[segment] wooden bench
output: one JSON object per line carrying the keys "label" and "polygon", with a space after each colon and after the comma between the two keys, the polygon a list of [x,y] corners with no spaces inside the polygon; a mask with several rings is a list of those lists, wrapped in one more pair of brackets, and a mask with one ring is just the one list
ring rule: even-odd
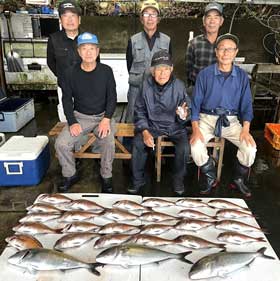
{"label": "wooden bench", "polygon": [[[129,123],[128,124],[124,123],[116,123],[115,143],[116,147],[115,159],[131,159],[131,154],[123,145],[118,138],[119,137],[134,137],[134,125]],[[95,142],[96,138],[94,134],[93,133],[89,133],[87,142],[83,145],[81,147],[79,151],[74,152],[74,157],[77,158],[101,158],[101,154],[99,153],[94,153],[88,150],[93,143]],[[58,136],[66,124],[67,123],[58,122],[49,132],[49,136],[54,136],[54,137]]]}
{"label": "wooden bench", "polygon": [[[212,148],[212,154],[211,152],[212,157],[216,160],[217,164],[217,180],[220,181],[222,169],[223,161],[224,148],[225,144],[225,139],[223,138],[219,138],[215,137],[212,141],[208,142],[207,146],[208,148]],[[168,140],[168,138],[164,136],[161,136],[157,138],[156,145],[156,156],[155,163],[157,179],[157,182],[160,182],[161,178],[161,164],[162,158],[167,157],[174,157],[174,154],[166,154],[162,152],[164,147],[171,147],[175,145],[172,142]]]}

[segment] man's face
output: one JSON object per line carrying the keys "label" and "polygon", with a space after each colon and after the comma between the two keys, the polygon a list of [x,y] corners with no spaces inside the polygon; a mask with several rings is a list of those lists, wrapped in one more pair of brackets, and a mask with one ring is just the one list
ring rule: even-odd
{"label": "man's face", "polygon": [[96,62],[96,58],[98,57],[99,52],[99,48],[94,44],[83,44],[78,47],[78,52],[84,63],[92,63]]}
{"label": "man's face", "polygon": [[75,13],[74,13],[69,10],[70,11],[65,10],[67,11],[61,15],[60,18],[61,24],[65,31],[77,31],[79,27],[80,23],[80,16]]}
{"label": "man's face", "polygon": [[146,8],[142,13],[141,17],[141,21],[145,30],[148,31],[154,31],[157,29],[157,25],[159,21],[159,18],[157,10],[153,8]]}
{"label": "man's face", "polygon": [[159,85],[163,85],[165,84],[169,81],[171,74],[173,70],[173,67],[164,65],[160,65],[155,67],[152,73],[152,76],[153,74],[155,80]]}
{"label": "man's face", "polygon": [[205,28],[207,34],[208,33],[218,33],[219,29],[222,25],[224,20],[222,16],[220,15],[218,11],[212,10],[210,10],[203,18],[203,24]]}
{"label": "man's face", "polygon": [[223,39],[218,45],[216,49],[216,55],[218,62],[218,64],[223,65],[228,65],[232,64],[238,52],[238,49],[235,42],[229,39]]}

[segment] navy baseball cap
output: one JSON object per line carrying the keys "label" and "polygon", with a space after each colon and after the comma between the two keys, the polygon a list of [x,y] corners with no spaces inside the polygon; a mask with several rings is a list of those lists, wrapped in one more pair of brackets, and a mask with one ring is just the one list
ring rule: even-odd
{"label": "navy baseball cap", "polygon": [[81,9],[78,4],[74,1],[68,0],[69,1],[64,1],[59,4],[58,10],[59,16],[60,16],[66,12],[66,11],[70,11],[78,15],[79,17],[81,14]]}
{"label": "navy baseball cap", "polygon": [[212,10],[214,10],[218,11],[221,16],[223,13],[223,6],[220,4],[216,2],[212,2],[208,4],[205,8],[204,14],[207,15],[208,12]]}
{"label": "navy baseball cap", "polygon": [[161,50],[153,54],[151,63],[151,67],[155,67],[160,65],[164,65],[171,66],[173,65],[172,61],[171,56],[168,52],[167,50]]}
{"label": "navy baseball cap", "polygon": [[230,33],[226,33],[226,34],[221,35],[217,38],[216,42],[216,46],[218,46],[219,43],[223,40],[228,39],[234,41],[237,47],[238,47],[239,43],[239,38],[235,35]]}
{"label": "navy baseball cap", "polygon": [[79,46],[83,44],[93,44],[98,45],[99,43],[97,36],[94,34],[88,33],[90,32],[87,32],[80,34],[78,37],[77,45]]}

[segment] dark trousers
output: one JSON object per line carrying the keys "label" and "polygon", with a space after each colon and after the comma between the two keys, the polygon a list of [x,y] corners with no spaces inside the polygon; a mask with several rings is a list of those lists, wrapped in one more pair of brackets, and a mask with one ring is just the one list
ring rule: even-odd
{"label": "dark trousers", "polygon": [[[175,153],[173,175],[173,187],[184,187],[184,177],[186,173],[187,153],[189,146],[189,144],[186,130],[183,130],[178,133],[168,136],[169,140],[172,141],[175,146]],[[145,170],[145,166],[148,154],[148,151],[152,149],[148,147],[144,144],[142,133],[137,133],[133,140],[132,155],[132,176],[133,186],[137,187],[141,186],[145,184],[145,176],[144,178]],[[156,131],[150,131],[154,138],[156,138],[163,134]]]}

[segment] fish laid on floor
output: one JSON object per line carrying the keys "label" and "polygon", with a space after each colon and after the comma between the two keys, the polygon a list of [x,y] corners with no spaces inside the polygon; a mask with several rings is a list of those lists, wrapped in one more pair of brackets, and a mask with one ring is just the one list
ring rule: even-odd
{"label": "fish laid on floor", "polygon": [[140,232],[142,234],[155,235],[159,235],[168,231],[172,229],[173,229],[173,227],[172,225],[162,224],[150,224],[146,225],[142,225],[140,229],[141,229]]}
{"label": "fish laid on floor", "polygon": [[64,235],[64,236],[57,240],[54,246],[54,249],[59,250],[76,247],[78,247],[93,239],[97,237],[99,237],[101,236],[95,233],[87,233],[83,232],[85,233],[72,233]]}
{"label": "fish laid on floor", "polygon": [[77,221],[90,220],[94,218],[95,217],[99,216],[99,213],[95,213],[87,211],[81,211],[75,210],[73,211],[68,211],[63,214],[58,220],[60,222],[73,222]]}
{"label": "fish laid on floor", "polygon": [[262,233],[266,232],[261,229],[262,228],[257,227],[241,222],[233,220],[223,220],[215,223],[215,227],[218,229],[223,230],[233,231],[240,232],[254,232]]}
{"label": "fish laid on floor", "polygon": [[142,206],[142,205],[130,200],[120,200],[116,202],[112,205],[115,208],[123,210],[132,211],[143,211],[147,209],[146,207]]}
{"label": "fish laid on floor", "polygon": [[39,234],[57,234],[61,233],[61,229],[53,229],[41,223],[37,222],[25,222],[27,223],[22,223],[12,228],[13,231],[20,233],[28,234],[32,235]]}
{"label": "fish laid on floor", "polygon": [[61,208],[67,210],[73,210],[88,211],[96,213],[99,213],[103,211],[104,209],[104,207],[92,201],[85,199],[79,199],[68,202],[62,203],[57,205],[58,208]]}
{"label": "fish laid on floor", "polygon": [[247,266],[253,262],[257,257],[268,259],[274,259],[274,257],[268,256],[264,254],[266,248],[264,247],[255,252],[221,252],[209,255],[202,258],[195,263],[192,267],[189,273],[189,278],[193,280],[204,279],[215,277],[225,278],[230,274]]}
{"label": "fish laid on floor", "polygon": [[192,231],[198,231],[202,229],[210,226],[215,225],[216,222],[207,221],[195,219],[184,219],[180,221],[175,225],[175,229],[179,230]]}
{"label": "fish laid on floor", "polygon": [[179,236],[173,240],[175,245],[176,244],[189,248],[194,249],[198,249],[217,248],[225,248],[225,244],[217,243],[215,243],[199,237],[191,235],[181,235]]}
{"label": "fish laid on floor", "polygon": [[44,222],[56,219],[60,217],[61,217],[62,214],[60,213],[54,213],[52,212],[48,213],[44,213],[41,212],[37,213],[31,213],[27,215],[19,220],[20,223],[27,222],[40,222],[44,223]]}
{"label": "fish laid on floor", "polygon": [[86,263],[74,257],[64,253],[55,250],[47,249],[28,249],[20,251],[8,258],[8,262],[13,265],[26,269],[31,273],[36,273],[37,271],[66,270],[76,269],[81,268],[85,268],[97,275],[101,274],[95,269],[100,265],[97,263]]}
{"label": "fish laid on floor", "polygon": [[138,219],[138,216],[129,212],[123,210],[117,209],[107,209],[100,215],[103,217],[110,220],[117,221],[129,221]]}
{"label": "fish laid on floor", "polygon": [[157,237],[152,235],[142,234],[138,234],[134,235],[126,242],[134,244],[147,246],[152,247],[162,246],[174,244],[173,240]]}
{"label": "fish laid on floor", "polygon": [[141,204],[142,206],[152,208],[161,207],[159,208],[166,207],[175,206],[174,202],[163,199],[157,198],[149,198],[144,200],[143,201]]}
{"label": "fish laid on floor", "polygon": [[96,260],[99,263],[115,265],[119,265],[125,268],[128,268],[128,266],[133,266],[149,264],[172,259],[177,259],[182,261],[186,263],[193,263],[185,259],[185,256],[191,253],[191,251],[186,252],[178,254],[175,254],[158,249],[145,246],[135,245],[121,245],[119,246],[115,246],[110,248],[103,251],[97,255]]}
{"label": "fish laid on floor", "polygon": [[191,209],[183,209],[185,210],[181,210],[177,215],[179,217],[194,219],[201,219],[212,220],[216,218],[212,216],[211,216],[199,211]]}
{"label": "fish laid on floor", "polygon": [[239,210],[233,209],[222,209],[217,211],[215,216],[216,218],[231,219],[248,218],[254,218],[254,216],[250,213]]}
{"label": "fish laid on floor", "polygon": [[34,237],[30,235],[24,234],[16,234],[6,238],[5,240],[8,244],[8,245],[13,247],[17,249],[17,250],[21,250],[35,248],[43,248],[41,242]]}
{"label": "fish laid on floor", "polygon": [[140,232],[140,230],[138,226],[131,225],[122,223],[110,223],[100,227],[99,234],[135,234]]}
{"label": "fish laid on floor", "polygon": [[93,223],[82,221],[80,221],[69,223],[67,225],[66,224],[62,230],[63,233],[76,233],[85,232],[96,233],[99,231],[100,227],[100,226]]}
{"label": "fish laid on floor", "polygon": [[51,213],[61,213],[62,211],[60,209],[55,207],[56,206],[46,204],[44,203],[36,203],[26,208],[27,211],[28,209],[28,213],[40,213],[38,212],[46,213],[44,212]]}
{"label": "fish laid on floor", "polygon": [[228,243],[240,245],[255,242],[266,242],[266,240],[262,237],[254,237],[240,233],[235,232],[231,231],[227,231],[229,232],[224,232],[219,234],[217,238],[217,240]]}
{"label": "fish laid on floor", "polygon": [[39,203],[59,204],[69,202],[73,201],[72,200],[72,199],[64,195],[57,193],[53,194],[43,194],[39,195],[36,201]]}
{"label": "fish laid on floor", "polygon": [[249,212],[251,211],[247,208],[243,207],[239,205],[223,199],[212,199],[214,200],[210,200],[207,204],[211,207],[219,209],[232,209],[241,210]]}
{"label": "fish laid on floor", "polygon": [[131,235],[125,234],[108,234],[101,237],[95,241],[94,248],[97,248],[95,249],[110,247],[123,244],[131,238]]}
{"label": "fish laid on floor", "polygon": [[205,207],[209,207],[207,203],[204,202],[200,199],[193,199],[189,198],[185,198],[183,199],[179,199],[175,202],[176,206],[178,206],[188,208],[194,208]]}
{"label": "fish laid on floor", "polygon": [[164,213],[152,211],[150,212],[146,212],[142,214],[142,215],[138,218],[144,221],[153,222],[158,222],[174,220],[178,220],[178,218]]}

